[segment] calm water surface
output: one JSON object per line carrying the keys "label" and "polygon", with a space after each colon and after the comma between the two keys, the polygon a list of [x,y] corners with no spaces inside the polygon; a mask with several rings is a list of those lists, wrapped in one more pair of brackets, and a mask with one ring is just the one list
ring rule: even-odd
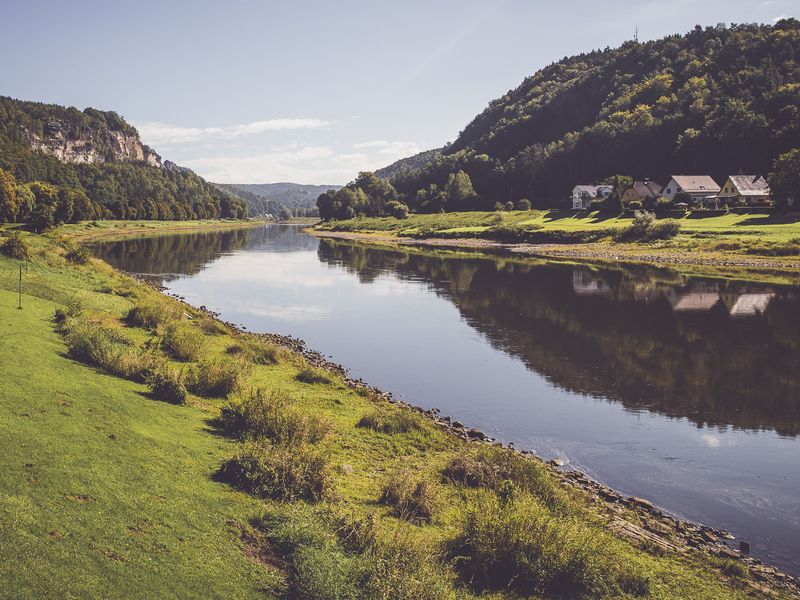
{"label": "calm water surface", "polygon": [[800,571],[800,289],[698,279],[667,269],[649,267],[591,268],[505,258],[468,258],[380,249],[311,237],[296,227],[275,225],[260,229],[183,235],[105,243],[97,247],[98,255],[119,268],[153,277],[194,305],[205,305],[251,330],[294,335],[351,369],[352,373],[419,406],[435,408],[500,440],[534,450],[545,458],[560,458],[624,493],[648,498],[679,516],[727,529],[753,544],[754,554],[795,574]]}

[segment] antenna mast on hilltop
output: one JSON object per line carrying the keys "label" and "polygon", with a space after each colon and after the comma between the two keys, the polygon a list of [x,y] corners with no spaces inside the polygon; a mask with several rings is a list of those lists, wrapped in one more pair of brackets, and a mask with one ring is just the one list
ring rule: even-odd
{"label": "antenna mast on hilltop", "polygon": [[635,26],[634,35],[634,39],[635,43],[637,43],[639,42],[638,33],[638,26],[639,25]]}

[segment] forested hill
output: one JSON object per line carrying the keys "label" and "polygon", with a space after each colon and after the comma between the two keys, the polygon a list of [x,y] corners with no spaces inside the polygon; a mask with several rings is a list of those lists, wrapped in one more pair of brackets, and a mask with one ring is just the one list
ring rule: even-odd
{"label": "forested hill", "polygon": [[342,185],[315,185],[286,182],[278,183],[252,184],[215,184],[220,188],[240,196],[247,201],[251,215],[258,215],[267,213],[276,215],[283,209],[287,209],[295,216],[303,216],[316,214],[316,201],[319,195],[330,189],[336,190],[341,189]]}
{"label": "forested hill", "polygon": [[537,206],[552,206],[564,201],[574,184],[595,182],[617,173],[665,182],[672,173],[710,174],[721,183],[729,173],[768,174],[778,155],[800,146],[800,22],[785,18],[773,26],[757,25],[697,28],[685,35],[675,35],[647,43],[628,42],[620,47],[566,58],[535,73],[516,88],[490,103],[442,153],[426,164],[390,174],[391,183],[412,210],[428,211],[491,208],[498,202],[528,198]]}
{"label": "forested hill", "polygon": [[442,152],[442,148],[433,149],[421,152],[410,157],[400,159],[389,165],[375,171],[375,174],[383,178],[391,179],[407,172],[417,169],[423,168],[435,160]]}
{"label": "forested hill", "polygon": [[239,197],[218,189],[191,171],[164,160],[152,149],[142,143],[135,128],[117,114],[88,108],[82,111],[75,108],[0,97],[0,222],[17,221],[31,222],[38,230],[62,222],[101,218],[144,219],[240,218],[247,214],[246,203]]}

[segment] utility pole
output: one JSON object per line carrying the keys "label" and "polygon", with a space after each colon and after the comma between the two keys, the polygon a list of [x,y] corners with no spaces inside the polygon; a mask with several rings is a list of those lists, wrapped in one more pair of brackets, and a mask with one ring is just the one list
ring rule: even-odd
{"label": "utility pole", "polygon": [[20,262],[19,267],[19,275],[18,298],[18,309],[21,310],[22,308],[22,262]]}

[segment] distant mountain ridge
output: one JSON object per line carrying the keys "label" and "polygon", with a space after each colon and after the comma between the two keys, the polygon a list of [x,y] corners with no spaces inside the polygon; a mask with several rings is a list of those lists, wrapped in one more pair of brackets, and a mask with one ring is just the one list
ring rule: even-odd
{"label": "distant mountain ridge", "polygon": [[335,185],[301,184],[289,182],[281,182],[277,183],[251,184],[214,184],[219,188],[235,194],[247,201],[251,215],[265,214],[277,214],[281,208],[288,208],[295,216],[304,215],[309,211],[316,212],[316,201],[319,195],[329,190],[338,190],[343,186]]}

